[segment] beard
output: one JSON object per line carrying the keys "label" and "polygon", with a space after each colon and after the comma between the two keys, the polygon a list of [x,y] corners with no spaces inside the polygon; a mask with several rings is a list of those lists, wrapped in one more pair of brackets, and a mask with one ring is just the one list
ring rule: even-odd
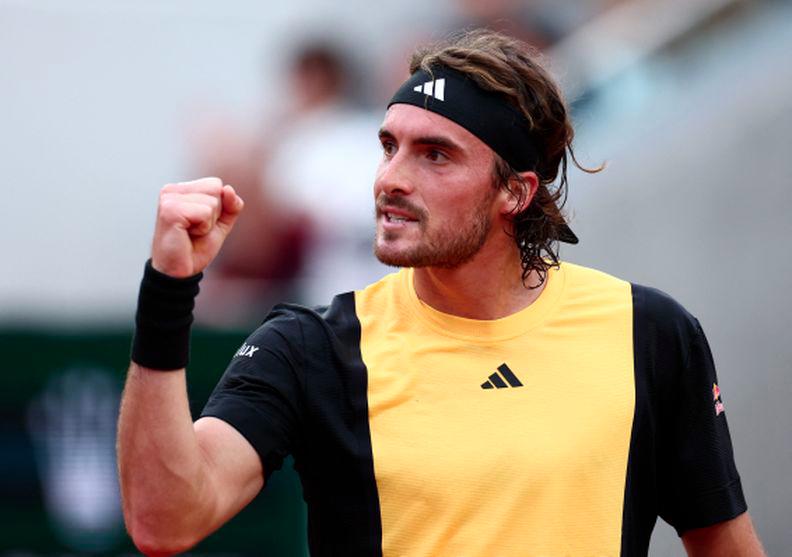
{"label": "beard", "polygon": [[374,254],[380,262],[393,267],[433,267],[453,269],[471,260],[482,248],[490,232],[492,225],[489,213],[493,195],[489,195],[471,212],[463,222],[452,222],[439,229],[430,229],[425,211],[419,210],[400,198],[385,198],[382,203],[410,211],[419,218],[420,239],[406,249],[396,249],[391,245],[399,239],[399,232],[378,231],[374,244]]}

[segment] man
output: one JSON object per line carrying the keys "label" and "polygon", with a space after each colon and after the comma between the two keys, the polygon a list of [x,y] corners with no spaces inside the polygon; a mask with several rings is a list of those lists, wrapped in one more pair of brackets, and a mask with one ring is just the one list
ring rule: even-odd
{"label": "man", "polygon": [[198,421],[192,424],[187,402],[185,375],[189,322],[201,272],[217,253],[243,204],[232,188],[213,178],[166,186],[162,191],[151,257],[141,287],[136,334],[119,427],[119,462],[127,527],[143,552],[162,555],[186,550],[228,520],[254,497],[285,456],[293,453],[308,505],[311,555],[645,555],[658,514],[676,528],[691,555],[762,555],[762,550],[748,518],[709,349],[697,320],[663,293],[557,260],[556,241],[577,241],[560,213],[573,132],[557,87],[525,46],[502,35],[474,31],[451,43],[414,54],[410,76],[391,101],[380,132],[383,154],[375,180],[376,222],[375,254],[382,262],[405,268],[361,291],[339,295],[324,309],[282,305],[240,347]]}

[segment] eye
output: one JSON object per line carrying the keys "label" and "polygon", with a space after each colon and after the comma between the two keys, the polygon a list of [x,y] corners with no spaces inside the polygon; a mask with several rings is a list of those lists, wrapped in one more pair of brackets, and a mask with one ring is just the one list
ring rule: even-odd
{"label": "eye", "polygon": [[384,156],[389,158],[396,154],[396,146],[394,142],[390,140],[384,139],[380,142],[383,150]]}
{"label": "eye", "polygon": [[427,158],[431,161],[440,163],[441,162],[445,162],[448,160],[448,156],[442,151],[437,149],[429,149],[426,154]]}

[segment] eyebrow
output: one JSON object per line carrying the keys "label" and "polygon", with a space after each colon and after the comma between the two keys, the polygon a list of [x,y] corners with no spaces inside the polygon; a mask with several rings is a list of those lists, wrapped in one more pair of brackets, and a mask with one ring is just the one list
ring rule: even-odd
{"label": "eyebrow", "polygon": [[[427,146],[436,146],[444,148],[451,151],[463,151],[460,145],[446,137],[440,136],[422,136],[412,140],[412,145]],[[381,128],[378,134],[380,139],[390,139],[395,140],[395,135],[385,128]]]}

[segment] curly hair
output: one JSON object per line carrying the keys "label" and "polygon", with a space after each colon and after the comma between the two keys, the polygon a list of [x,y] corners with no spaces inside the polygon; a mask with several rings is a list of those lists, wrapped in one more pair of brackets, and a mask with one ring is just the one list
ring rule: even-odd
{"label": "curly hair", "polygon": [[511,215],[513,228],[510,232],[519,248],[523,282],[535,271],[540,282],[533,287],[541,286],[546,279],[548,268],[559,265],[558,246],[561,228],[567,223],[561,210],[566,202],[568,185],[567,168],[570,160],[583,171],[593,173],[601,171],[604,165],[592,169],[586,168],[577,161],[572,146],[574,133],[568,109],[559,87],[544,66],[543,58],[537,50],[518,40],[500,33],[485,29],[477,29],[463,32],[439,43],[418,48],[411,57],[409,68],[412,74],[420,68],[430,73],[433,67],[444,66],[465,74],[483,89],[501,94],[505,100],[520,110],[529,124],[538,154],[538,161],[533,169],[514,169],[496,153],[493,169],[493,182],[496,187],[505,189],[517,197],[520,206],[528,192],[520,173],[530,170],[536,173],[540,185],[528,207]]}

